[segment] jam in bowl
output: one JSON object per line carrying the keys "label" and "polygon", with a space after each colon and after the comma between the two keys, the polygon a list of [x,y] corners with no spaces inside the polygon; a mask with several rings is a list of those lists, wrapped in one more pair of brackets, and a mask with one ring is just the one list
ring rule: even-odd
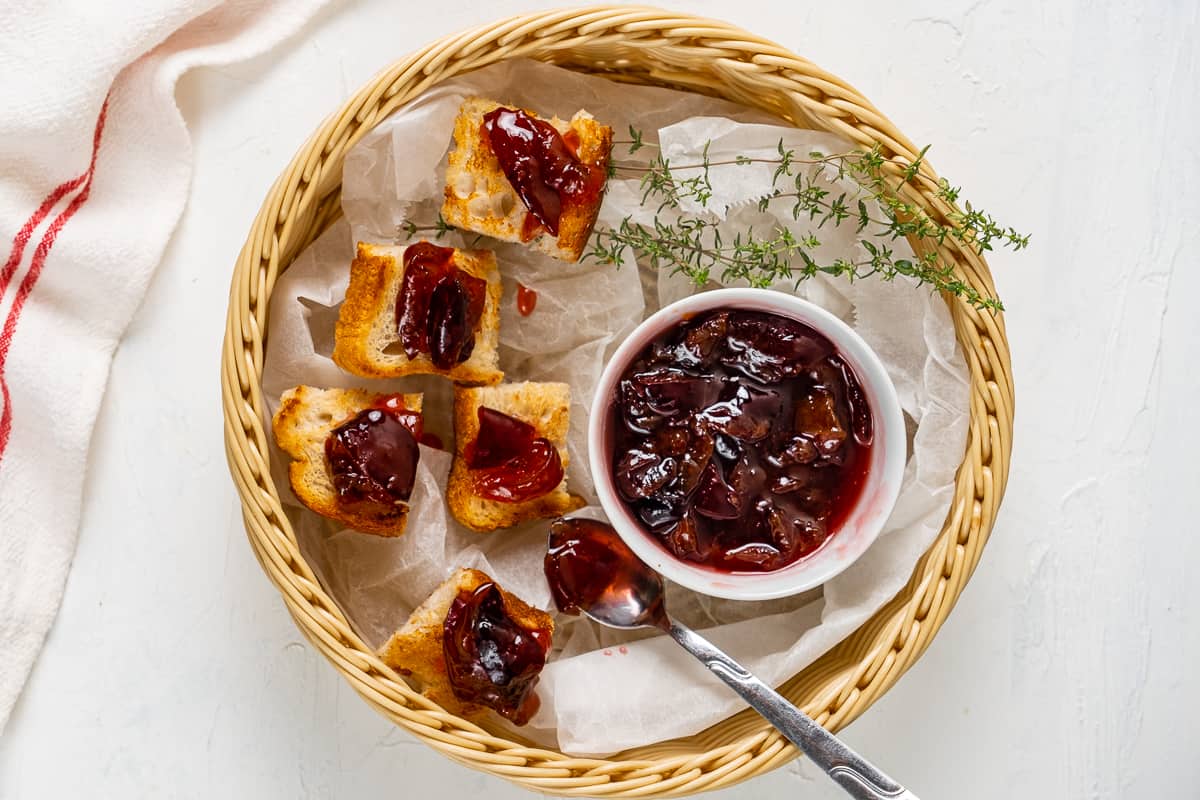
{"label": "jam in bowl", "polygon": [[876,355],[846,324],[820,308],[783,292],[755,289],[725,289],[694,295],[662,309],[641,324],[618,349],[601,376],[589,427],[589,455],[599,500],[621,536],[640,558],[671,580],[707,594],[744,599],[764,599],[798,593],[822,584],[852,563],[878,535],[898,495],[906,454],[904,422],[894,388]]}

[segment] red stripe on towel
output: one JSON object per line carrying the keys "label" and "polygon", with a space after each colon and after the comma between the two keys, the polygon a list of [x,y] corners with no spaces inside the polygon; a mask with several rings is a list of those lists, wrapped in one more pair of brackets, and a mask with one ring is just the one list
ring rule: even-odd
{"label": "red stripe on towel", "polygon": [[33,232],[63,197],[80,186],[88,176],[86,172],[71,180],[61,184],[52,191],[19,231],[13,241],[9,257],[0,271],[0,297],[3,297],[22,259],[24,251]]}
{"label": "red stripe on towel", "polygon": [[18,287],[13,304],[0,332],[0,393],[4,408],[0,416],[0,460],[1,462],[11,434],[12,420],[11,398],[5,375],[7,360],[13,337],[26,301],[36,285],[48,256],[58,235],[64,226],[86,202],[89,196],[109,103],[107,97],[99,113],[94,131],[91,157],[87,171],[78,177],[59,186],[47,197],[22,228],[13,242],[13,248],[0,276],[0,296],[6,290],[20,262],[31,234],[58,202],[76,187],[82,187],[68,205],[49,225],[35,249],[29,268]]}

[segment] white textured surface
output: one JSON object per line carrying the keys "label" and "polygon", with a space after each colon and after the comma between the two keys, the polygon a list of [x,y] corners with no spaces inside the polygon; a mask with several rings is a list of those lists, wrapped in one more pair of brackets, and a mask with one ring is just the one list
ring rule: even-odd
{"label": "white textured surface", "polygon": [[[1200,474],[1193,411],[1200,388],[1200,327],[1192,299],[1200,293],[1200,152],[1200,66],[1193,46],[1200,29],[1194,3],[976,2],[782,4],[746,1],[686,4],[773,37],[855,84],[917,142],[933,142],[932,161],[981,205],[1034,236],[1030,252],[991,259],[1008,313],[1019,402],[1014,467],[1001,520],[972,584],[926,656],[845,738],[924,797],[987,800],[1016,797],[1093,798],[1191,796],[1200,774],[1191,746],[1200,738],[1200,688],[1192,665],[1200,659],[1200,617],[1189,581],[1200,561]],[[189,207],[143,309],[118,352],[96,436],[80,545],[59,620],[0,746],[0,797],[230,797],[457,796],[524,797],[523,791],[450,763],[374,715],[297,633],[245,542],[222,451],[218,361],[230,267],[269,183],[324,115],[387,61],[443,33],[546,2],[443,3],[439,6],[374,0],[335,6],[288,47],[248,65],[193,74],[180,85],[179,100],[195,134],[196,173]],[[841,797],[806,766],[773,774],[713,797]]]}

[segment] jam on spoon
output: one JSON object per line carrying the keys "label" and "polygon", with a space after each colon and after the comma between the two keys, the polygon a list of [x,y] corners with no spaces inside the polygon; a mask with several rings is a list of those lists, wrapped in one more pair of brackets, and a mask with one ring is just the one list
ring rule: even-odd
{"label": "jam on spoon", "polygon": [[596,607],[626,607],[645,606],[649,611],[643,622],[647,624],[658,624],[658,614],[661,610],[661,598],[655,599],[649,591],[656,584],[661,595],[661,581],[637,557],[619,537],[608,523],[585,518],[561,518],[552,523],[544,569],[556,606],[560,612],[572,615],[589,612]]}
{"label": "jam on spoon", "polygon": [[338,502],[346,504],[368,503],[390,507],[407,502],[413,489],[419,456],[418,444],[423,435],[423,416],[418,412],[405,408],[402,395],[388,395],[335,428],[326,439],[325,449]]}
{"label": "jam on spoon", "polygon": [[438,369],[449,369],[467,360],[474,349],[476,332],[484,309],[487,285],[485,280],[468,274],[453,265],[454,250],[422,241],[407,247],[403,255],[404,275],[396,303],[397,326],[401,345],[410,360],[426,353]]}
{"label": "jam on spoon", "polygon": [[525,502],[553,491],[563,481],[564,471],[558,449],[547,439],[539,436],[532,425],[491,408],[481,406],[478,410],[479,431],[475,440],[466,446],[464,454],[475,494],[485,499],[507,503]]}
{"label": "jam on spoon", "polygon": [[633,514],[677,557],[721,570],[758,572],[780,569],[817,550],[839,528],[857,502],[866,478],[872,440],[871,413],[856,375],[827,338],[799,321],[767,312],[732,310],[710,312],[685,321],[659,336],[639,354],[621,376],[617,398],[608,412],[615,487]]}
{"label": "jam on spoon", "polygon": [[484,133],[506,176],[529,211],[522,234],[523,240],[529,241],[540,226],[554,236],[559,235],[561,215],[568,206],[592,204],[602,189],[605,181],[605,171],[602,167],[580,161],[570,143],[548,122],[531,117],[524,110],[499,107],[484,115]]}
{"label": "jam on spoon", "polygon": [[454,693],[460,700],[486,705],[518,725],[524,725],[539,707],[539,701],[534,691],[551,643],[551,630],[544,628],[526,628],[506,611],[503,595],[495,583],[487,582],[472,590],[462,590],[451,604],[443,625],[443,652],[449,680]]}

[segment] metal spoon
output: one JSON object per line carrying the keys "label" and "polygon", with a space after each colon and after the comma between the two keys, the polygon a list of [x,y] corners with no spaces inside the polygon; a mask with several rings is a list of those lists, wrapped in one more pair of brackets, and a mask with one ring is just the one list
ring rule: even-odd
{"label": "metal spoon", "polygon": [[610,526],[589,519],[558,520],[552,528],[546,562],[546,573],[559,608],[566,613],[582,613],[601,624],[618,629],[659,628],[723,680],[825,772],[850,795],[861,800],[918,800],[917,796],[886,775],[700,635],[668,617],[663,598],[663,578],[638,559]]}

